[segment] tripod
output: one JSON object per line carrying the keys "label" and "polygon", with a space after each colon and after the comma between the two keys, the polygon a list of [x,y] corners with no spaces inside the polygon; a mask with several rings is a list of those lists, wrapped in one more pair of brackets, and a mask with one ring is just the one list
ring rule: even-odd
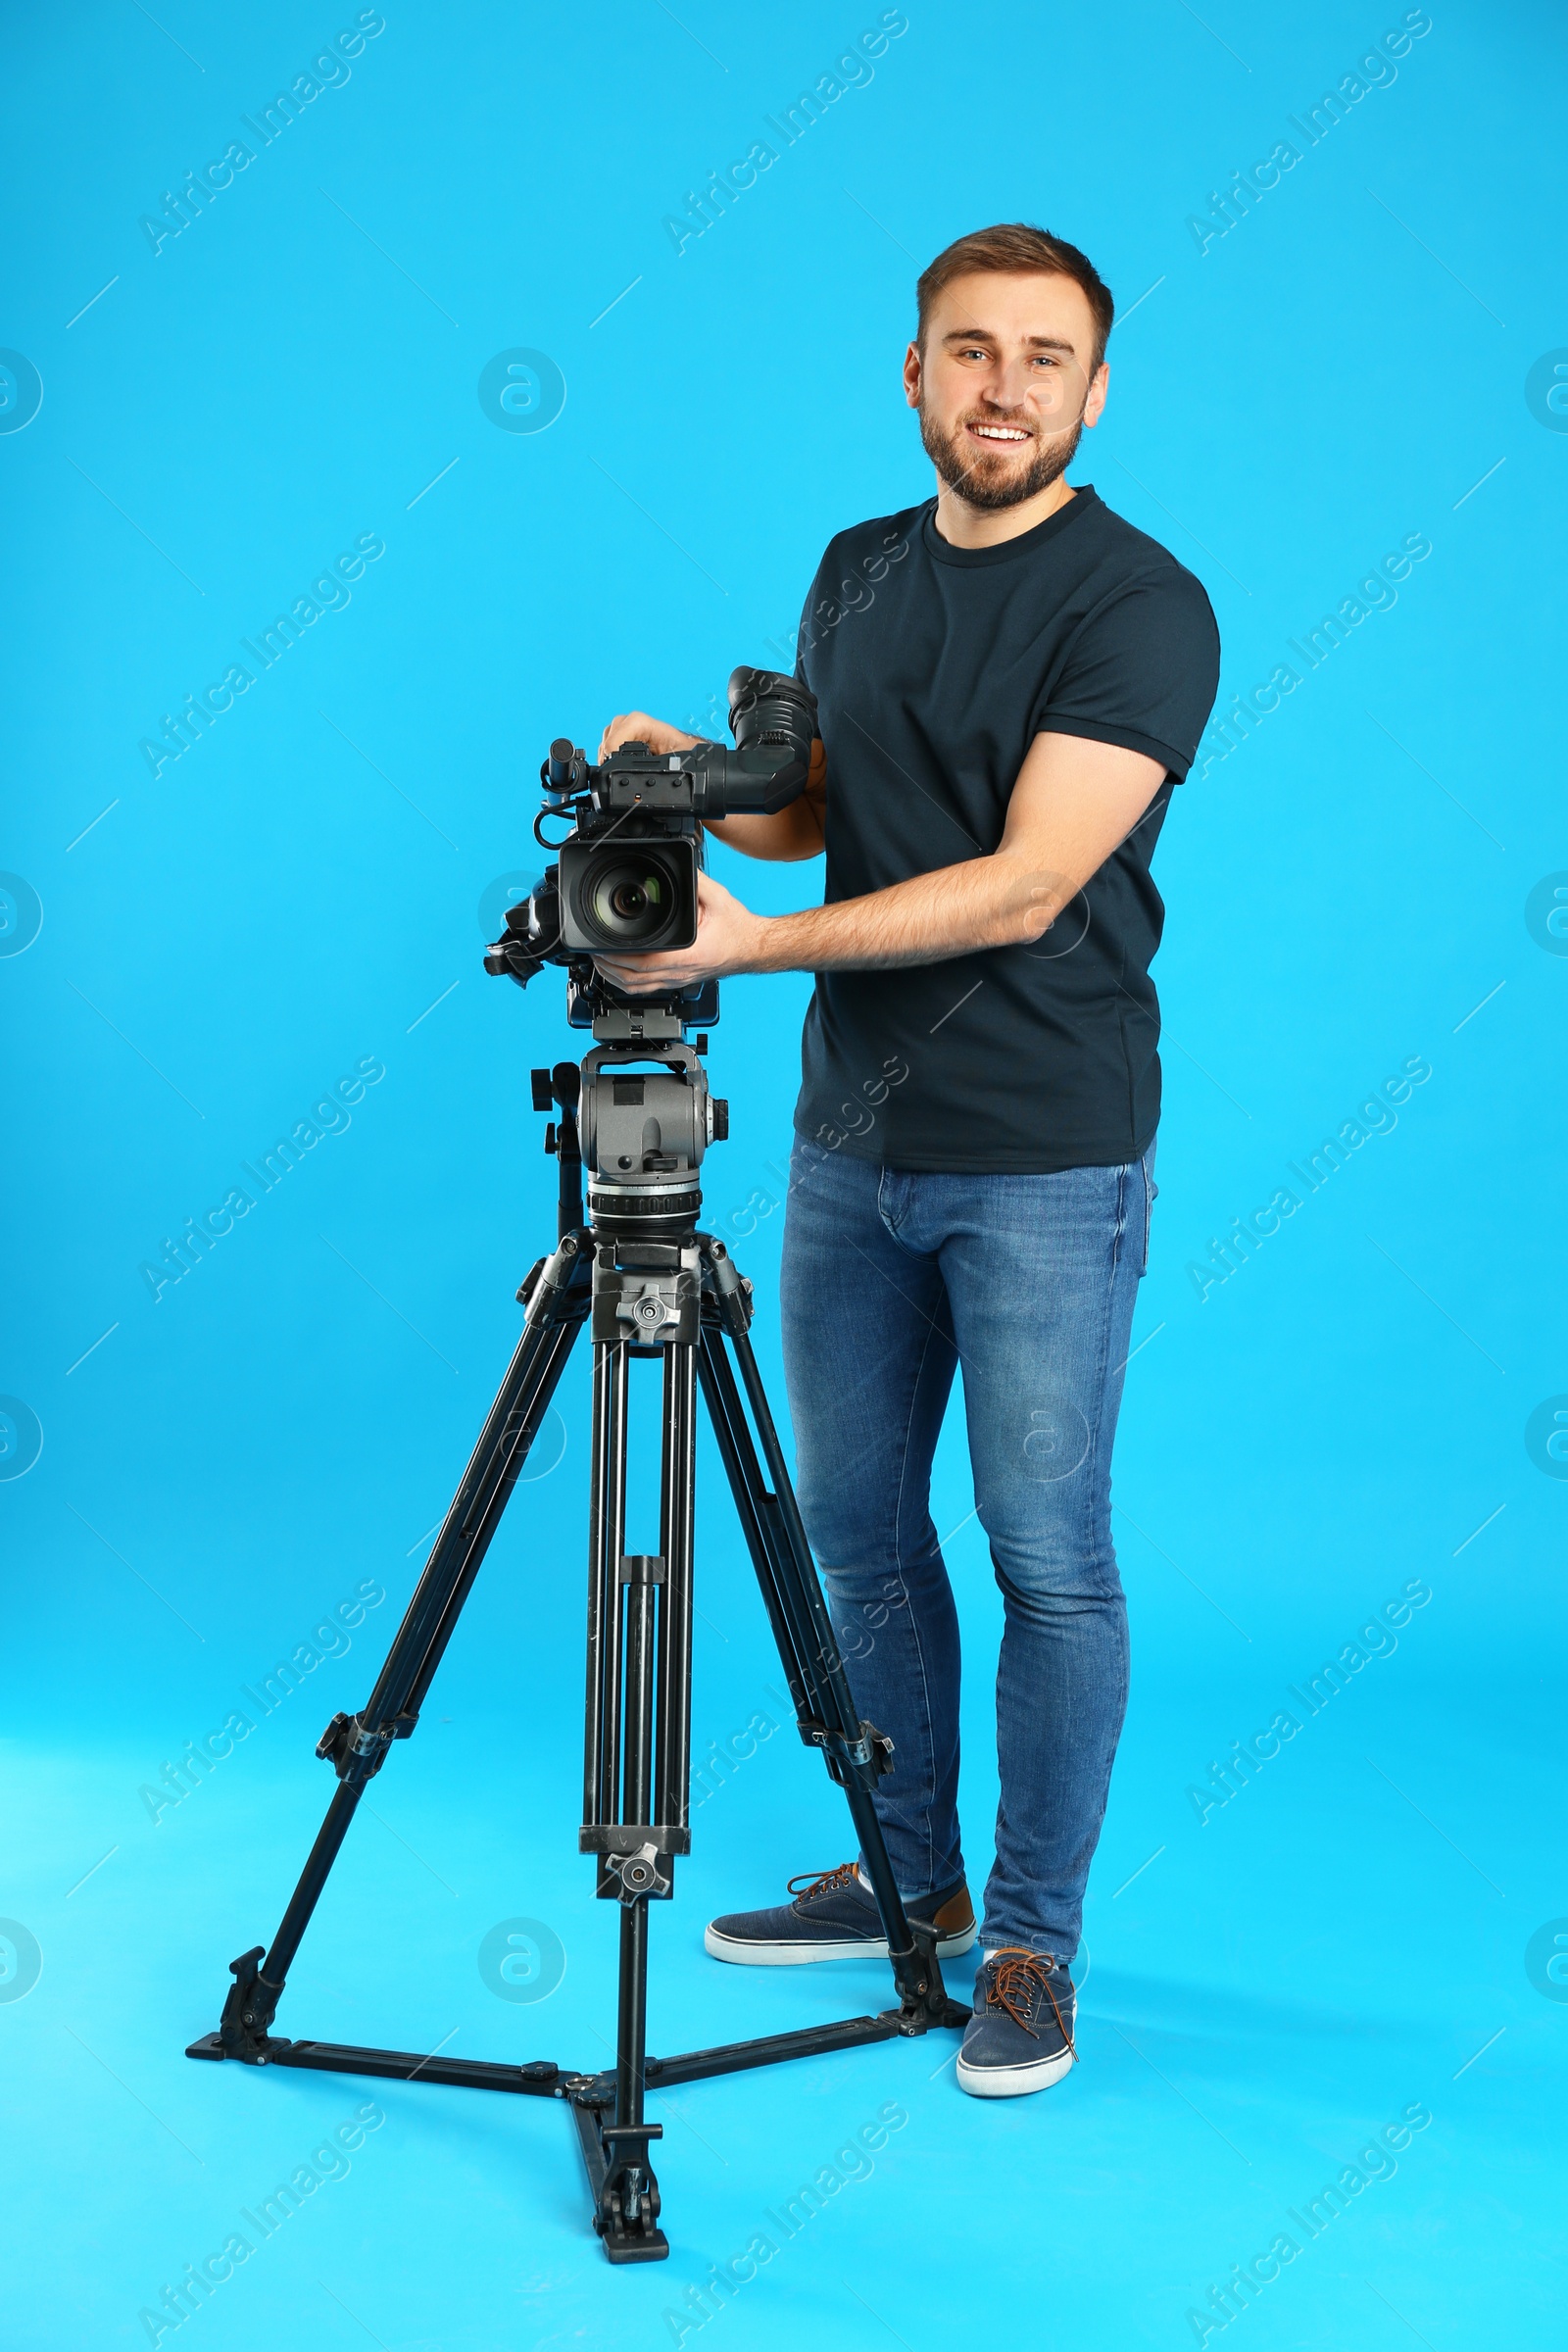
{"label": "tripod", "polygon": [[[535,1108],[560,1111],[545,1138],[559,1164],[558,1242],[517,1292],[527,1313],[517,1347],[367,1706],[333,1718],[316,1750],[336,1767],[338,1788],[272,1941],[237,1958],[220,2029],[189,2045],[186,2055],[508,2091],[565,2101],[577,2129],[593,2198],[593,2226],[612,2264],[667,2257],[651,2148],[662,2130],[645,2119],[645,2090],[966,2023],[969,2012],[946,1997],[932,1931],[906,1918],[873,1804],[875,1781],[892,1766],[891,1741],[858,1718],[750,1340],[751,1291],[720,1241],[697,1230],[703,1147],[727,1133],[727,1106],[710,1097],[698,1054],[675,1017],[633,1009],[593,1024],[601,1042],[582,1061],[532,1073]],[[616,2065],[597,2073],[570,2072],[546,2059],[514,2065],[274,2036],[270,2030],[286,1978],[363,1794],[397,1740],[409,1737],[579,1333],[588,1324],[593,1353],[584,1798],[578,1849],[596,1857],[597,1893],[620,1909]],[[688,1852],[696,1388],[700,1382],[802,1733],[845,1791],[889,1949],[898,2005],[878,2013],[663,2058],[647,2056],[645,2039],[650,1903],[671,1897],[675,1858]],[[625,1552],[629,1361],[662,1361],[660,1553]],[[626,1063],[660,1062],[659,1074],[625,1074]],[[592,1171],[584,1219],[583,1161]]]}

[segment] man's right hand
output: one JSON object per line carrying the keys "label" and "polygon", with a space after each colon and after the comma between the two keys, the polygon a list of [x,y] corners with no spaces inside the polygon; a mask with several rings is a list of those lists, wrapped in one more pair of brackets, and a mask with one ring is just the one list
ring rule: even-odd
{"label": "man's right hand", "polygon": [[[824,843],[825,758],[820,740],[813,743],[809,780],[802,797],[771,816],[752,814],[702,820],[701,831],[714,836],[746,856],[766,860],[803,860],[822,854]],[[705,740],[638,710],[615,716],[605,726],[596,758],[601,762],[629,741],[642,741],[657,757],[689,749]]]}
{"label": "man's right hand", "polygon": [[601,762],[630,740],[644,742],[652,754],[663,755],[691,748],[702,740],[643,711],[635,710],[612,718],[604,730],[596,758]]}

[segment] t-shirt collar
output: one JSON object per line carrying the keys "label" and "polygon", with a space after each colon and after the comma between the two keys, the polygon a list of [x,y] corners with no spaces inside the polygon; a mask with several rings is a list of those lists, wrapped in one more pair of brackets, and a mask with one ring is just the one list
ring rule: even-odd
{"label": "t-shirt collar", "polygon": [[936,497],[927,502],[921,513],[920,535],[923,548],[935,561],[959,566],[975,567],[1012,561],[1030,555],[1068,526],[1079,512],[1099,503],[1093,485],[1073,485],[1075,495],[1046,519],[1029,530],[1010,539],[987,547],[965,548],[950,544],[935,528]]}

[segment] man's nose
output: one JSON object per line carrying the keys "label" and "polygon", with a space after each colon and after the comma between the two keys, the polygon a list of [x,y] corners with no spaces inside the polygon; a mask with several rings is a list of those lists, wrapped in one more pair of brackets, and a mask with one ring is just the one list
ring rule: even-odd
{"label": "man's nose", "polygon": [[986,385],[984,397],[990,405],[1002,411],[1015,411],[1024,407],[1030,380],[1026,361],[1020,360],[998,363]]}

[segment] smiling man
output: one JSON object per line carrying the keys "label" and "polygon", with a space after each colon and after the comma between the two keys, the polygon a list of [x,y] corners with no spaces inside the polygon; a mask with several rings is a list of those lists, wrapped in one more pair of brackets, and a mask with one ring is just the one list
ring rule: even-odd
{"label": "smiling man", "polygon": [[[1164,914],[1149,866],[1169,800],[1192,760],[1218,685],[1218,632],[1200,581],[1064,471],[1106,404],[1112,297],[1083,252],[1036,227],[1009,223],[959,238],[923,272],[903,382],[938,478],[934,499],[841,533],[828,547],[803,614],[798,672],[818,698],[820,739],[807,795],[778,816],[731,818],[710,829],[754,858],[827,858],[823,906],[763,919],[704,875],[698,940],[689,952],[600,962],[629,992],[736,972],[812,971],[784,1245],[782,1321],[802,1505],[860,1712],[895,1741],[877,1805],[903,1894],[952,1956],[976,1942],[958,1828],[959,1626],[928,1495],[934,1446],[960,1363],[976,1505],[1004,1607],[996,1705],[1001,1792],[975,1995],[957,2081],[977,2096],[1044,2088],[1074,2062],[1072,1960],[1127,1694],[1127,1620],[1109,1526],[1109,1466],[1137,1289],[1147,1261],[1159,1085],[1157,1004],[1149,971]],[[793,1901],[713,1921],[708,1950],[735,1963],[784,1964],[884,1953],[877,1913],[857,1863],[807,1876]],[[636,737],[662,753],[695,740],[639,710],[611,721],[600,754]]]}

